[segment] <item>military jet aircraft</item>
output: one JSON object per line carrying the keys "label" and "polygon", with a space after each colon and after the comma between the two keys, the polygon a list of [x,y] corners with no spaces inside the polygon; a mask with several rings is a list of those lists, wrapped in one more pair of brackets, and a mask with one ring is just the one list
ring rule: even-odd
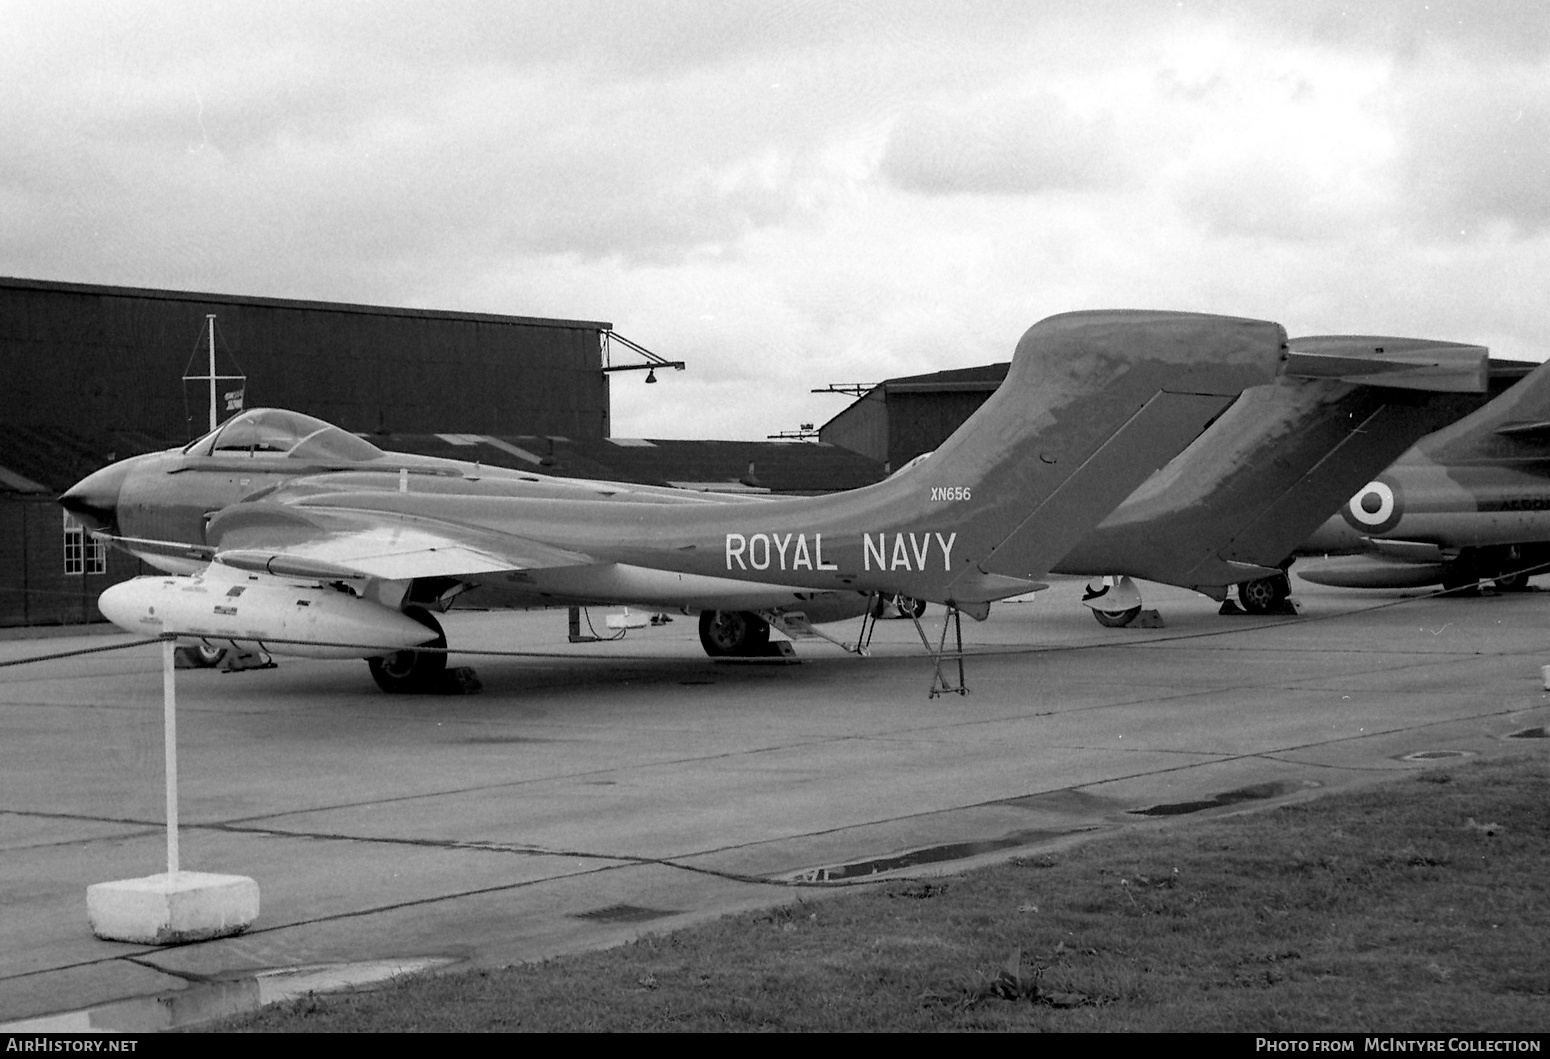
{"label": "military jet aircraft", "polygon": [[[781,606],[808,611],[815,601],[865,601],[874,592],[925,599],[982,620],[993,601],[1025,592],[1146,478],[1184,448],[1244,390],[1315,362],[1289,359],[1284,330],[1269,322],[1188,313],[1101,311],[1051,316],[1025,333],[1003,386],[924,463],[876,485],[822,497],[768,499],[758,503],[690,502],[646,490],[627,496],[539,495],[541,483],[490,474],[434,473],[356,446],[327,430],[277,444],[287,458],[316,472],[263,483],[239,466],[220,472],[243,497],[212,509],[180,500],[175,467],[149,471],[169,492],[141,494],[140,467],[109,467],[70,489],[61,501],[149,560],[178,561],[199,572],[133,579],[105,591],[98,605],[120,627],[192,642],[295,654],[366,658],[383,690],[424,690],[445,669],[445,637],[434,613],[475,585],[490,604],[648,601],[659,607],[736,615]],[[267,442],[226,445],[219,432],[181,456],[262,465]],[[731,592],[772,593],[752,603],[727,602]]]}
{"label": "military jet aircraft", "polygon": [[[1355,489],[1421,437],[1482,405],[1488,398],[1488,351],[1482,346],[1385,336],[1317,336],[1289,340],[1301,370],[1249,390],[1201,436],[1126,500],[1054,566],[1054,573],[1109,576],[1090,585],[1085,601],[1101,624],[1122,627],[1137,618],[1143,603],[1131,577],[1193,589],[1221,601],[1235,584],[1244,609],[1252,613],[1272,613],[1289,595],[1286,571],[1295,550]],[[1505,366],[1500,373],[1516,380],[1516,370]]]}
{"label": "military jet aircraft", "polygon": [[1548,362],[1473,414],[1426,437],[1359,490],[1296,550],[1298,575],[1314,583],[1343,587],[1412,588],[1439,584],[1449,591],[1469,590],[1485,579],[1506,590],[1526,588],[1529,577],[1550,565],[1550,366]]}

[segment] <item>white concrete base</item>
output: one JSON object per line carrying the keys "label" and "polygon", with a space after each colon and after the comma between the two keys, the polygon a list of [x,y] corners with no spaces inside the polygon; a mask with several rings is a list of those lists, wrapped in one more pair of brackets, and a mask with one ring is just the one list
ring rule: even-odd
{"label": "white concrete base", "polygon": [[183,871],[89,885],[87,893],[88,915],[94,934],[102,939],[148,944],[173,944],[210,939],[241,933],[256,919],[259,909],[259,889],[254,879],[238,876]]}

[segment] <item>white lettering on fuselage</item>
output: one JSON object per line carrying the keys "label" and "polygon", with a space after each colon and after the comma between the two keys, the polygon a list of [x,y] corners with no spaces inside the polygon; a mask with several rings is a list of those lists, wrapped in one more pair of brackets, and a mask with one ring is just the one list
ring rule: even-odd
{"label": "white lettering on fuselage", "polygon": [[941,533],[895,533],[891,550],[888,545],[888,533],[875,534],[863,533],[863,560],[865,570],[877,569],[886,571],[901,570],[921,572],[926,570],[930,561],[934,537],[945,571],[951,571],[951,552],[956,541],[956,531],[944,538]]}
{"label": "white lettering on fuselage", "polygon": [[757,533],[750,535],[727,533],[725,539],[725,561],[727,570],[767,570],[772,568],[784,571],[808,570],[837,571],[837,565],[824,560],[822,534],[814,534],[810,548],[807,534],[791,532],[783,535],[778,533]]}
{"label": "white lettering on fuselage", "polygon": [[[837,571],[839,566],[824,559],[822,534],[813,534],[810,547],[807,533],[762,533],[751,534],[729,533],[725,534],[725,566],[726,570]],[[942,571],[951,572],[951,555],[958,533],[893,533],[862,534],[862,556],[864,570],[925,572],[940,557]]]}

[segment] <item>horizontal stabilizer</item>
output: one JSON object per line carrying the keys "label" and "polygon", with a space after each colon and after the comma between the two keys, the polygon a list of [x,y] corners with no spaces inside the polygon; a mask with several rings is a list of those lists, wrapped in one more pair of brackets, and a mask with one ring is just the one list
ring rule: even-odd
{"label": "horizontal stabilizer", "polygon": [[1378,336],[1311,336],[1290,340],[1285,374],[1301,378],[1342,380],[1350,383],[1416,390],[1485,393],[1490,382],[1487,347],[1427,340]]}

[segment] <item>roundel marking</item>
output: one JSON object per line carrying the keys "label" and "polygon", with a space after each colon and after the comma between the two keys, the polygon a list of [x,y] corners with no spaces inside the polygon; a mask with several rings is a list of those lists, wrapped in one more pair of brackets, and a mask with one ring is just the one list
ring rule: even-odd
{"label": "roundel marking", "polygon": [[1393,483],[1380,479],[1367,483],[1341,510],[1346,522],[1360,533],[1367,534],[1384,533],[1394,528],[1401,518],[1403,511],[1402,499],[1399,491]]}

